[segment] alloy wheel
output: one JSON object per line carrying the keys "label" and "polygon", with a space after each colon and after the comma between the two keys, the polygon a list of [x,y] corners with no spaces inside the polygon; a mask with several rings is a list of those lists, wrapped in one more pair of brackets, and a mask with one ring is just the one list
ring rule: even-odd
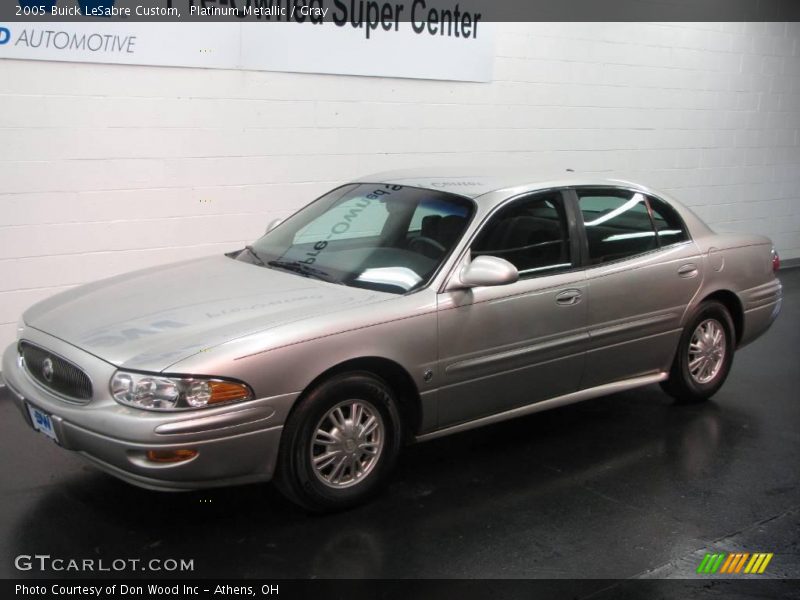
{"label": "alloy wheel", "polygon": [[715,319],[706,319],[699,324],[694,331],[689,344],[688,361],[688,367],[690,375],[695,382],[701,384],[707,384],[716,378],[723,366],[726,354],[726,336],[725,331],[721,323]]}
{"label": "alloy wheel", "polygon": [[362,481],[375,467],[382,453],[385,436],[385,428],[382,417],[377,410],[368,403],[360,400],[348,400],[338,404],[329,410],[318,423],[311,444],[311,458],[314,475],[325,485],[337,489],[350,487]]}

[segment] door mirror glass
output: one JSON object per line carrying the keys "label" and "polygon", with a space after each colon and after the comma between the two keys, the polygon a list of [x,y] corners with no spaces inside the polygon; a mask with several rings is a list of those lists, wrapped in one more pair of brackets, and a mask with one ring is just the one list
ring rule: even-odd
{"label": "door mirror glass", "polygon": [[458,278],[460,284],[464,287],[473,287],[507,285],[516,282],[519,278],[519,273],[516,267],[508,261],[504,259],[492,256],[478,256],[463,268]]}

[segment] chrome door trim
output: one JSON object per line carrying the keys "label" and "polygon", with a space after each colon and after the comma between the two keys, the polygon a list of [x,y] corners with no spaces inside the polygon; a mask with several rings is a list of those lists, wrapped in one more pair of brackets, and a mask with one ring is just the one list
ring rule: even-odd
{"label": "chrome door trim", "polygon": [[[589,341],[589,334],[585,332],[574,334],[566,335],[544,341],[536,344],[503,351],[493,354],[465,360],[448,365],[445,369],[446,375],[488,366],[509,360],[536,354],[548,350],[552,350],[576,345],[580,343]],[[565,356],[572,356],[584,351],[582,350]]]}
{"label": "chrome door trim", "polygon": [[421,442],[472,429],[504,421],[549,409],[574,403],[655,383],[666,380],[669,375],[665,372],[659,372],[654,374],[642,376],[593,387],[506,411],[448,427],[415,437],[415,442]]}
{"label": "chrome door trim", "polygon": [[614,322],[603,323],[594,328],[589,327],[589,335],[595,339],[601,338],[631,330],[643,329],[655,325],[672,321],[680,317],[682,313],[676,308],[676,310],[660,312],[640,318],[635,317]]}

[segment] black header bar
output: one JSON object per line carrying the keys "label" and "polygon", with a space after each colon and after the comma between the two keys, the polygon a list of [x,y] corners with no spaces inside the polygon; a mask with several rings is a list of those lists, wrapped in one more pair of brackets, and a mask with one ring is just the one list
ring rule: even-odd
{"label": "black header bar", "polygon": [[438,19],[442,12],[478,15],[483,22],[556,22],[581,21],[585,22],[638,21],[687,22],[800,21],[800,0],[8,0],[0,3],[0,22],[40,21],[139,22],[263,22],[290,21],[314,25],[345,20],[365,21],[425,21]]}

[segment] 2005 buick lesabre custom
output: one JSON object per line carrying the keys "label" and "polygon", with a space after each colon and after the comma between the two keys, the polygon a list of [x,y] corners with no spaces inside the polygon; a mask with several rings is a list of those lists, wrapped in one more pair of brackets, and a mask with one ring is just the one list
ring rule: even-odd
{"label": "2005 buick lesabre custom", "polygon": [[684,205],[630,181],[574,177],[549,178],[457,174],[448,176],[417,171],[374,175],[332,190],[270,230],[254,244],[236,252],[129,273],[61,293],[28,309],[19,324],[18,341],[3,354],[3,375],[28,425],[103,469],[133,484],[160,490],[181,490],[274,479],[289,497],[313,511],[342,508],[363,500],[385,482],[404,442],[423,440],[658,381],[678,401],[704,401],[723,386],[735,351],[766,331],[780,311],[782,291],[775,274],[780,261],[769,239],[755,235],[715,234]]}

